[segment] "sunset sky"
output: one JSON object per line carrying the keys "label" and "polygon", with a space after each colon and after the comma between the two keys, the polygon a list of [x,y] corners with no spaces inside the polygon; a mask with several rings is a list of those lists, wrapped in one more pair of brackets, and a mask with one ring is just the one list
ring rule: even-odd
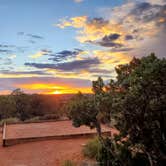
{"label": "sunset sky", "polygon": [[138,57],[145,56],[154,51],[158,57],[166,57],[166,0],[100,0],[0,0],[0,91],[1,94],[6,94],[17,88],[20,88],[27,93],[57,94],[62,93],[75,93],[80,90],[85,93],[91,92],[91,81],[96,80],[99,75],[106,81],[117,77],[113,68],[119,64],[124,64],[130,61],[133,56]]}

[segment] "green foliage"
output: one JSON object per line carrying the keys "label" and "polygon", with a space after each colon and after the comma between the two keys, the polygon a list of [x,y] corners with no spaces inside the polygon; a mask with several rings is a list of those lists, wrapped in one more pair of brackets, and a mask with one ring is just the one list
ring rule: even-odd
{"label": "green foliage", "polygon": [[73,125],[76,127],[80,127],[82,125],[86,125],[91,127],[92,129],[95,125],[96,121],[96,117],[98,113],[98,111],[95,107],[95,103],[94,99],[84,95],[80,93],[79,93],[69,102],[68,106],[69,116],[73,121]]}
{"label": "green foliage", "polygon": [[100,141],[101,140],[97,137],[89,141],[83,149],[83,152],[84,156],[88,157],[92,159],[96,159],[97,160],[99,165],[104,166],[108,165],[115,166],[119,166],[118,163],[118,159],[116,159],[114,158],[109,150],[112,149],[112,145],[113,147],[111,140],[109,138],[105,138],[103,139],[104,143]]}
{"label": "green foliage", "polygon": [[[160,165],[160,162],[165,158],[163,157],[166,153],[166,100],[166,59],[159,59],[153,54],[150,55],[141,59],[134,59],[126,66],[121,65],[118,69],[118,78],[117,82],[119,87],[123,87],[125,92],[116,104],[115,110],[121,115],[117,118],[118,124],[118,128],[121,132],[121,136],[124,137],[129,136],[130,147],[135,147],[136,144],[140,144],[142,146],[136,147],[137,151],[142,151],[141,155],[155,165]],[[133,63],[133,61],[136,62],[138,63]]]}
{"label": "green foliage", "polygon": [[[136,143],[141,143],[145,146],[144,150],[150,153],[152,158],[156,158],[161,152],[162,155],[162,147],[165,143],[166,139],[166,112],[165,114],[166,106],[166,65],[166,59],[161,60],[156,57],[152,53],[152,55],[142,58],[138,67],[136,67],[134,71],[130,74],[128,78],[129,82],[129,89],[124,97],[122,104],[123,109],[122,110],[123,119],[126,123],[121,129],[129,134],[131,142]],[[159,151],[160,148],[160,152]]]}
{"label": "green foliage", "polygon": [[17,118],[6,118],[8,119],[4,119],[0,121],[0,125],[3,125],[5,122],[9,124],[12,123],[16,123],[21,121]]}
{"label": "green foliage", "polygon": [[38,116],[25,120],[25,122],[39,122],[40,121],[40,117],[36,117]]}
{"label": "green foliage", "polygon": [[100,166],[108,166],[106,165],[110,166],[108,165],[113,166],[119,166],[118,164],[118,160],[115,158],[114,157],[110,150],[112,149],[112,143],[110,139],[109,138],[105,138],[101,144],[101,146],[99,150],[99,152],[97,158],[96,158],[99,163]]}
{"label": "green foliage", "polygon": [[14,90],[11,94],[11,98],[13,98],[15,108],[16,108],[17,115],[19,118],[19,119],[23,121],[29,118],[30,118],[29,109],[29,104],[28,99],[29,101],[28,95],[27,95],[22,91],[19,89]]}
{"label": "green foliage", "polygon": [[6,119],[12,117],[16,117],[16,110],[14,106],[14,101],[10,99],[12,98],[9,96],[0,96],[0,120],[2,119]]}
{"label": "green foliage", "polygon": [[[127,142],[122,143],[122,142],[117,144],[112,140],[108,138],[105,138],[104,140],[104,144],[101,144],[101,146],[98,153],[97,160],[100,166],[107,166],[105,165],[112,166],[146,166],[150,166],[149,162],[146,155],[144,153],[140,152],[132,153],[132,151],[130,149],[130,144]],[[114,154],[110,152],[110,150],[114,151]]]}
{"label": "green foliage", "polygon": [[47,114],[45,115],[41,116],[40,115],[39,120],[55,120],[60,118],[59,115],[55,114]]}
{"label": "green foliage", "polygon": [[104,83],[102,78],[100,77],[98,77],[97,81],[92,81],[92,89],[94,93],[99,95],[105,91],[103,91],[104,85]]}
{"label": "green foliage", "polygon": [[76,166],[76,165],[73,161],[69,160],[65,160],[62,165],[63,166]]}
{"label": "green foliage", "polygon": [[[166,83],[166,59],[159,59],[152,53],[151,55],[139,59],[135,58],[129,63],[124,65],[120,65],[115,68],[117,75],[117,80],[115,81],[111,80],[109,84],[105,86],[101,77],[99,77],[97,81],[92,81],[92,89],[94,93],[90,98],[82,95],[77,96],[72,102],[70,109],[73,122],[78,126],[86,124],[91,127],[92,123],[96,129],[100,129],[100,124],[102,121],[107,122],[114,119],[114,123],[120,132],[119,140],[114,140],[114,143],[107,141],[103,144],[99,159],[106,164],[105,162],[110,162],[109,165],[124,165],[129,166],[136,165],[136,163],[143,165],[163,166],[166,161],[165,157],[166,155]],[[94,122],[98,121],[98,127]],[[126,143],[121,141],[125,138]],[[108,143],[108,146],[103,145]]]}
{"label": "green foliage", "polygon": [[[0,98],[0,120],[11,118],[17,118],[21,121],[38,121],[43,120],[58,119],[62,116],[61,109],[60,109],[64,104],[63,102],[68,100],[70,100],[65,98],[65,99],[58,96],[50,95],[40,95],[36,94],[30,95],[31,94],[26,94],[22,91],[20,89],[16,89],[9,95],[1,95]],[[64,116],[66,115],[65,113]]]}
{"label": "green foliage", "polygon": [[109,115],[110,107],[109,109],[110,103],[111,102],[106,99],[108,99],[108,95],[104,93],[104,83],[101,77],[99,77],[97,81],[93,81],[92,84],[92,89],[95,94],[90,96],[88,96],[84,95],[79,92],[68,104],[67,108],[69,112],[69,116],[73,121],[73,125],[76,127],[78,127],[82,125],[86,125],[90,127],[91,128],[96,128],[97,132],[99,137],[101,137],[101,129],[100,122],[103,121],[108,120],[110,117],[110,113]]}
{"label": "green foliage", "polygon": [[84,156],[94,159],[97,159],[99,154],[99,151],[102,145],[101,144],[98,138],[99,137],[96,137],[94,138],[87,143],[83,149],[83,152]]}

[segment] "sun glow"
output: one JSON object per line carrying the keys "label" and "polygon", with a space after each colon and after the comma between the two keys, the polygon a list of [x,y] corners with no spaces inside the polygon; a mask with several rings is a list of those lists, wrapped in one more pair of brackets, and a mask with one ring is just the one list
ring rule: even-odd
{"label": "sun glow", "polygon": [[26,91],[36,91],[37,93],[44,94],[74,94],[78,92],[79,91],[80,91],[84,93],[92,93],[91,88],[89,87],[74,87],[76,86],[61,84],[63,85],[58,84],[54,84],[50,83],[51,84],[41,83],[33,83],[31,84],[21,84],[17,85],[17,86]]}
{"label": "sun glow", "polygon": [[56,90],[51,93],[53,94],[61,94],[63,93],[57,90]]}

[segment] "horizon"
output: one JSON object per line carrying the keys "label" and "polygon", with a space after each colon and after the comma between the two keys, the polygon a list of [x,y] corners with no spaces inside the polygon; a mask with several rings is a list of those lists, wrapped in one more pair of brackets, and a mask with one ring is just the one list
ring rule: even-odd
{"label": "horizon", "polygon": [[[78,91],[74,93],[25,93],[23,90],[24,94],[28,95],[32,96],[30,95],[35,95],[48,96],[68,96],[75,95],[80,91]],[[0,96],[6,96],[11,95],[12,92],[11,90],[11,93],[5,94],[0,94]],[[94,92],[86,93],[82,93],[81,91],[82,94],[87,95],[92,95],[93,93]]]}
{"label": "horizon", "polygon": [[148,55],[152,52],[155,52],[156,56],[160,58],[166,57],[165,53],[166,33],[166,0],[135,0],[131,1],[119,0],[115,1],[111,0],[63,0],[59,2],[56,0],[31,0],[27,1],[15,0],[0,0],[0,7],[1,22],[0,41],[0,95],[9,94],[15,89],[19,88],[29,94],[74,94],[80,91],[83,93],[92,93],[91,88],[91,81],[97,79],[100,75],[105,82],[116,77],[115,66],[128,63],[133,57],[140,58]]}

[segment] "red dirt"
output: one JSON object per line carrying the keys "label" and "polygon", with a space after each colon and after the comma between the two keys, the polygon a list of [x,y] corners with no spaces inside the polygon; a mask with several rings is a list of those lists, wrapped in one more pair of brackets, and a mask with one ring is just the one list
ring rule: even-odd
{"label": "red dirt", "polygon": [[[92,133],[96,133],[96,130],[94,129],[88,129],[90,128],[86,126],[82,126],[78,128],[73,127],[71,121],[56,121],[58,122],[53,122],[35,123],[21,124],[17,124],[7,125],[6,130],[6,139],[26,138],[36,137],[55,136],[72,135],[85,134]],[[102,132],[109,132],[110,130],[111,129],[105,126],[102,126]]]}
{"label": "red dirt", "polygon": [[77,162],[79,162],[83,160],[83,156],[81,152],[82,150],[82,145],[86,143],[89,140],[86,138],[78,138],[76,139],[55,140],[34,142],[16,145],[15,146],[5,147],[0,146],[0,166],[61,166],[64,160],[71,160]]}
{"label": "red dirt", "polygon": [[[86,138],[75,138],[71,139],[53,140],[46,141],[42,141],[26,143],[7,147],[2,147],[2,141],[0,147],[0,166],[61,166],[64,160],[70,160],[78,162],[82,161],[84,159],[81,152],[83,147],[82,145],[87,143],[86,142],[90,139]],[[35,136],[42,136],[52,134],[58,134],[62,135],[67,134],[75,134],[87,132],[96,132],[95,130],[91,130],[84,126],[80,128],[73,128],[70,121],[64,121],[62,122],[56,122],[40,123],[10,125],[7,126],[7,138],[15,138]],[[112,129],[110,130],[114,133],[116,133],[116,130]],[[2,133],[0,133],[0,142],[2,139]],[[104,130],[108,130],[108,128],[104,126]]]}

